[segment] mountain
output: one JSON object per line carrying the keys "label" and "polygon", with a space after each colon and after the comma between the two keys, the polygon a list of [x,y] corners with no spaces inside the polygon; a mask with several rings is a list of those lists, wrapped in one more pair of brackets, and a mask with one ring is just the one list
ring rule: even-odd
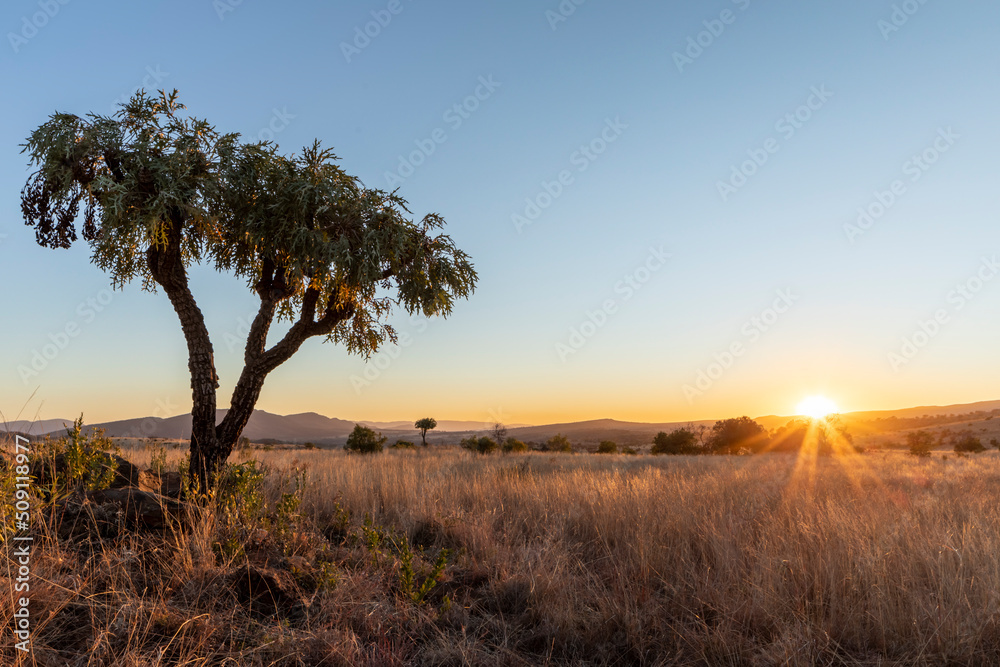
{"label": "mountain", "polygon": [[[683,421],[659,423],[628,422],[611,419],[599,419],[586,421],[545,425],[508,425],[508,434],[522,441],[542,443],[557,434],[565,435],[575,443],[587,445],[596,444],[603,440],[612,440],[622,445],[648,444],[658,431],[670,431],[687,426],[712,426],[716,420]],[[355,425],[353,421],[327,417],[313,412],[281,416],[256,409],[242,434],[254,441],[269,439],[291,443],[342,444]],[[1000,401],[984,401],[976,403],[848,413],[840,416],[851,431],[859,434],[917,427],[902,421],[922,416],[941,417],[934,422],[962,421],[948,419],[947,415],[967,415],[1000,411]],[[191,416],[187,414],[166,418],[149,417],[87,425],[92,428],[103,428],[110,437],[185,439],[190,437]],[[427,435],[430,443],[455,443],[467,435],[487,433],[490,429],[490,424],[476,421],[439,420],[438,427]],[[59,434],[73,420],[49,419],[36,421],[18,420],[0,427],[0,431],[20,431],[35,438],[48,433]],[[392,441],[399,438],[415,441],[419,436],[411,421],[391,421],[387,422],[359,422],[381,431]],[[770,431],[782,426],[796,416],[767,415],[756,418],[759,423]],[[217,421],[224,419],[227,410],[218,410]],[[892,421],[893,417],[901,421],[898,425]]]}

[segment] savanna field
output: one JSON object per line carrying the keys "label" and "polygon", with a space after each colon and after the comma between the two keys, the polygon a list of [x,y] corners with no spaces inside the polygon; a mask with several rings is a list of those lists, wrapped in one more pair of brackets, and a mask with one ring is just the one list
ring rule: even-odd
{"label": "savanna field", "polygon": [[[781,454],[746,456],[641,456],[540,453],[481,455],[455,448],[431,448],[364,455],[317,449],[243,449],[232,457],[224,486],[209,508],[185,510],[161,528],[139,528],[94,503],[72,497],[34,504],[31,600],[33,658],[20,664],[92,665],[988,665],[1000,654],[1000,455],[913,457],[889,450],[816,457]],[[120,452],[142,469],[176,470],[184,450],[134,446]],[[1,624],[13,627],[15,567],[8,542]],[[19,664],[11,633],[3,633],[2,664]]]}

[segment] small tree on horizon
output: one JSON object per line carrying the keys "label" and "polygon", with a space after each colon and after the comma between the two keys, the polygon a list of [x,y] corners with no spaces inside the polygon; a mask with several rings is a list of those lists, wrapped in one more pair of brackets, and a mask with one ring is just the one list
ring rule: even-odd
{"label": "small tree on horizon", "polygon": [[[399,195],[365,187],[337,165],[334,153],[317,141],[297,155],[284,155],[270,142],[242,143],[236,133],[221,134],[205,120],[184,116],[175,91],[151,97],[141,90],[113,116],[55,113],[31,134],[22,148],[35,170],[21,192],[21,209],[27,225],[35,228],[37,243],[48,248],[69,248],[77,238],[77,218],[82,217],[81,234],[92,250],[91,261],[109,274],[115,289],[139,278],[148,291],[163,290],[178,316],[187,347],[192,392],[190,474],[204,492],[210,488],[250,418],[267,376],[295,354],[307,340],[317,336],[368,357],[387,342],[396,342],[396,332],[385,322],[396,306],[426,316],[451,314],[455,299],[471,296],[478,278],[468,257],[447,235],[435,233],[445,222],[434,212],[415,223]],[[217,392],[220,382],[206,320],[191,290],[188,267],[203,263],[241,279],[260,302],[247,336],[243,369],[233,391],[225,418],[217,424]],[[275,320],[290,322],[290,328],[269,348],[268,335]]]}
{"label": "small tree on horizon", "polygon": [[428,417],[420,419],[415,422],[415,428],[419,430],[422,440],[422,444],[425,448],[427,446],[426,437],[427,432],[437,427],[436,419]]}
{"label": "small tree on horizon", "polygon": [[922,430],[906,433],[906,439],[908,446],[910,455],[921,457],[927,457],[931,455],[931,451],[935,445],[935,440],[932,433]]}
{"label": "small tree on horizon", "polygon": [[651,453],[655,455],[662,454],[674,455],[693,454],[699,453],[699,449],[697,445],[698,435],[692,431],[686,428],[682,428],[675,430],[668,434],[664,432],[659,432],[654,438]]}

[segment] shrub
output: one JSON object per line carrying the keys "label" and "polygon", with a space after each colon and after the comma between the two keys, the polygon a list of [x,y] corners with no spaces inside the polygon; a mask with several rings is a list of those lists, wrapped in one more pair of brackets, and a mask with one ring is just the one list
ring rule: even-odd
{"label": "shrub", "polygon": [[368,427],[356,424],[353,431],[348,437],[344,449],[351,452],[363,453],[365,454],[382,452],[384,446],[387,441],[387,437],[381,435]]}
{"label": "shrub", "polygon": [[635,448],[631,447],[625,447],[622,449],[622,453],[626,455],[638,455],[638,452]]}
{"label": "shrub", "polygon": [[[68,430],[66,435],[54,441],[46,441],[37,452],[41,465],[50,471],[41,482],[49,493],[59,496],[70,493],[81,488],[88,491],[108,488],[115,477],[118,465],[114,458],[109,452],[115,448],[111,440],[104,436],[103,430],[94,429],[85,434],[82,429],[83,419],[82,414]],[[62,457],[62,465],[57,464],[57,457]]]}
{"label": "shrub", "polygon": [[390,448],[397,449],[415,449],[416,445],[409,441],[398,439]]}
{"label": "shrub", "polygon": [[699,449],[696,443],[698,438],[695,433],[685,428],[681,428],[670,433],[660,432],[654,438],[651,453],[655,455],[664,454],[674,455],[689,454],[694,454],[698,453]]}
{"label": "shrub", "polygon": [[956,441],[954,448],[955,453],[979,453],[986,450],[986,447],[984,446],[979,438],[971,435],[967,435]]}
{"label": "shrub", "polygon": [[562,434],[558,434],[552,437],[545,443],[545,450],[551,452],[555,452],[574,453],[574,450],[568,438]]}
{"label": "shrub", "polygon": [[920,430],[913,432],[907,433],[906,438],[910,455],[921,457],[928,457],[935,444],[933,435],[926,431]]}
{"label": "shrub", "polygon": [[461,447],[474,452],[482,454],[486,454],[494,452],[498,447],[496,442],[491,438],[484,436],[471,436],[461,441]]}
{"label": "shrub", "polygon": [[529,449],[527,444],[512,437],[508,437],[504,443],[502,451],[506,453],[516,453],[525,452]]}
{"label": "shrub", "polygon": [[312,450],[317,449],[317,445],[310,441],[305,443],[304,443],[303,447],[307,450]]}
{"label": "shrub", "polygon": [[600,443],[597,450],[597,454],[614,454],[618,453],[618,448],[617,444],[612,441],[606,440]]}

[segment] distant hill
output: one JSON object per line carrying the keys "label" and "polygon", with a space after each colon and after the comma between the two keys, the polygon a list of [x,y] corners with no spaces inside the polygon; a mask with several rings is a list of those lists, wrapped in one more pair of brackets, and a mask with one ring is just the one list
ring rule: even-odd
{"label": "distant hill", "polygon": [[[647,445],[658,431],[670,431],[687,426],[711,426],[717,420],[708,420],[649,423],[600,419],[545,425],[508,425],[508,434],[525,442],[543,442],[557,434],[566,435],[574,444],[595,445],[602,440],[612,440],[622,445]],[[294,443],[312,442],[322,445],[342,444],[355,425],[354,421],[331,418],[312,412],[282,416],[256,409],[243,433],[253,441],[272,440]],[[915,419],[921,417],[933,418],[934,424],[960,420],[956,416],[981,413],[980,419],[992,411],[1000,411],[1000,401],[985,401],[976,403],[848,413],[841,416],[852,432],[861,435],[916,427]],[[149,417],[87,425],[103,429],[112,437],[188,439],[191,431],[191,416],[187,414],[168,418]],[[468,435],[486,433],[490,424],[475,421],[439,420],[438,428],[428,434],[429,443],[455,443]],[[65,431],[64,426],[73,422],[69,419],[50,419],[34,421],[19,420],[0,427],[0,431],[17,431],[33,437]],[[419,437],[412,421],[390,421],[386,422],[359,422],[381,431],[392,441],[399,438],[415,441]],[[796,416],[766,415],[755,420],[771,431],[784,425]],[[216,420],[222,421],[227,411],[219,409]],[[957,419],[947,419],[947,415],[955,415]]]}

